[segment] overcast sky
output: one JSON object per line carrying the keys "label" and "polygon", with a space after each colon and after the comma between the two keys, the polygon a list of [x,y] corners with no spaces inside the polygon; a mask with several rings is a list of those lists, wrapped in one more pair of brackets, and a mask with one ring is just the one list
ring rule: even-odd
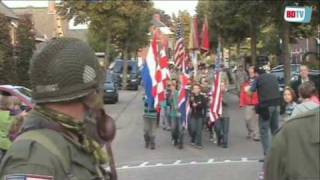
{"label": "overcast sky", "polygon": [[[155,8],[164,10],[165,12],[171,16],[173,12],[174,13],[177,14],[179,10],[186,10],[192,15],[196,14],[195,13],[195,10],[198,0],[193,0],[181,1],[183,0],[178,1],[160,0],[155,0],[154,2]],[[24,7],[28,6],[41,7],[47,7],[48,5],[48,1],[46,0],[3,0],[3,1],[7,6],[12,7]]]}

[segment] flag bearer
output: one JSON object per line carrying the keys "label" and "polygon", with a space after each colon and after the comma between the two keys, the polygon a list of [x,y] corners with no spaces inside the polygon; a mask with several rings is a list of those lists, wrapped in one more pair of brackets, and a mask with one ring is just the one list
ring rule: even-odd
{"label": "flag bearer", "polygon": [[144,108],[144,113],[143,117],[144,123],[144,134],[145,144],[145,148],[149,148],[152,150],[154,150],[156,146],[155,145],[155,131],[157,127],[157,118],[158,118],[156,109],[153,106],[153,104],[151,105],[148,104],[147,97],[145,97]]}

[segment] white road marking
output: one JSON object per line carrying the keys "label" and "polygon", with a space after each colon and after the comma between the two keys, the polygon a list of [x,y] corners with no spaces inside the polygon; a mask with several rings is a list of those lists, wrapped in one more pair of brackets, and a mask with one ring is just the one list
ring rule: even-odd
{"label": "white road marking", "polygon": [[214,159],[209,159],[208,162],[209,164],[214,162]]}
{"label": "white road marking", "polygon": [[173,164],[176,165],[180,164],[182,161],[180,160],[175,161]]}
{"label": "white road marking", "polygon": [[138,166],[140,167],[144,167],[150,162],[143,162],[143,163]]}
{"label": "white road marking", "polygon": [[248,158],[244,157],[243,158],[236,160],[228,160],[230,159],[217,161],[214,159],[209,159],[206,161],[192,161],[184,163],[183,164],[181,160],[177,160],[170,164],[171,163],[161,163],[149,164],[149,162],[143,162],[142,164],[134,166],[122,166],[116,169],[121,170],[135,169],[148,168],[153,168],[158,167],[158,168],[162,167],[183,166],[187,166],[206,165],[225,164],[245,163],[259,163],[259,160],[249,160]]}
{"label": "white road marking", "polygon": [[241,161],[246,162],[248,161],[248,158],[244,157],[243,158],[242,156]]}

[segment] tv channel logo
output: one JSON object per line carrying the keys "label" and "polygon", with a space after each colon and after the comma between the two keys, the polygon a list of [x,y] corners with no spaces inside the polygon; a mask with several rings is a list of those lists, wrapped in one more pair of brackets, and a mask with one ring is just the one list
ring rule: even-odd
{"label": "tv channel logo", "polygon": [[285,21],[289,22],[304,23],[309,23],[311,20],[312,11],[312,7],[289,7],[289,6],[285,8],[284,17]]}

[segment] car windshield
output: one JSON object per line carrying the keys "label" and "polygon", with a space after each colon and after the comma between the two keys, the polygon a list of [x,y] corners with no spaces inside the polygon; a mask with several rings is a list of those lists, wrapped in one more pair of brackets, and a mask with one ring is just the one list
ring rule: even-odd
{"label": "car windshield", "polygon": [[23,87],[17,87],[19,88],[14,88],[24,95],[31,98],[32,94],[31,90]]}
{"label": "car windshield", "polygon": [[105,81],[106,83],[110,83],[113,82],[113,75],[111,73],[107,73]]}
{"label": "car windshield", "polygon": [[[114,62],[110,67],[112,68],[115,73],[122,73],[123,71],[123,65],[124,65],[123,61],[118,61]],[[128,64],[128,70],[127,72],[131,74],[132,73],[137,73],[138,69],[138,67],[137,62],[133,61],[129,61]]]}

